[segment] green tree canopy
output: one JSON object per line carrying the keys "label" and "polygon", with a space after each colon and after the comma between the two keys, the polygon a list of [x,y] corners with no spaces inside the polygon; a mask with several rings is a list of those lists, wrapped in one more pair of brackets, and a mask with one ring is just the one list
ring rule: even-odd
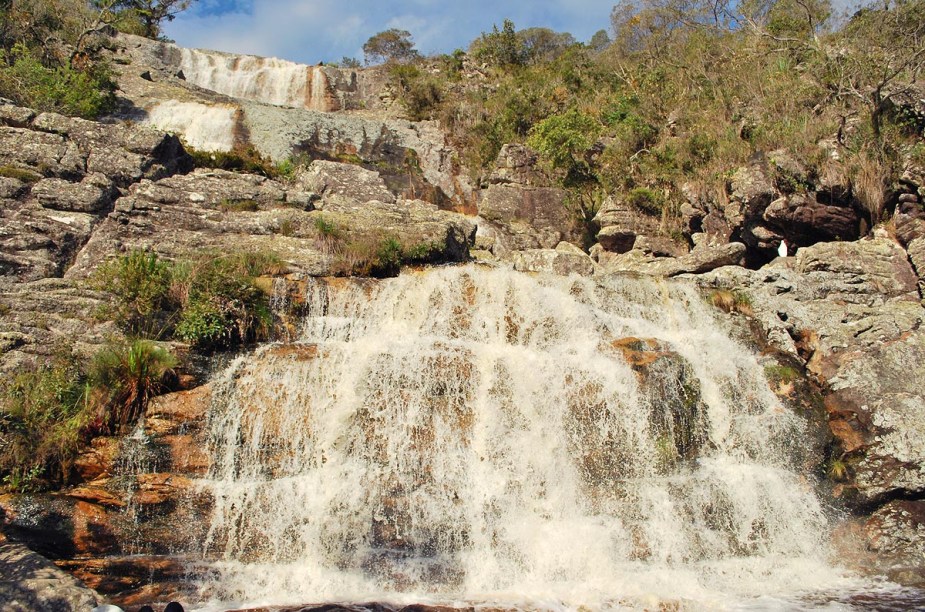
{"label": "green tree canopy", "polygon": [[419,53],[414,47],[411,33],[407,31],[393,28],[376,34],[369,38],[363,46],[364,55],[367,64],[376,64],[387,62],[407,63],[419,57]]}

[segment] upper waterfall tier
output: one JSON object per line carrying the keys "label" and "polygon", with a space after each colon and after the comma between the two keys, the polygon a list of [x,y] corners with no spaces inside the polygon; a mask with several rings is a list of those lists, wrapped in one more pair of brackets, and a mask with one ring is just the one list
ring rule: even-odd
{"label": "upper waterfall tier", "polygon": [[546,278],[465,266],[407,274],[387,282],[315,281],[309,286],[308,310],[299,344],[269,346],[232,364],[218,382],[210,419],[215,503],[207,548],[219,558],[216,580],[205,586],[204,597],[260,604],[347,600],[486,601],[505,605],[617,607],[667,599],[710,607],[768,594],[780,596],[832,586],[843,579],[827,562],[827,520],[800,466],[806,426],[800,417],[786,410],[769,388],[754,354],[731,340],[693,288],[643,279]]}
{"label": "upper waterfall tier", "polygon": [[203,88],[233,97],[253,100],[275,105],[322,111],[340,110],[343,105],[336,94],[324,67],[299,64],[280,59],[226,54],[182,48],[180,66],[184,76],[188,81]]}

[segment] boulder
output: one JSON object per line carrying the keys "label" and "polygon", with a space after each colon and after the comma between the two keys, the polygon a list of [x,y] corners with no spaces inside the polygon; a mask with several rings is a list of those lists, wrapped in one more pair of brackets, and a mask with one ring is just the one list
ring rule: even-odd
{"label": "boulder", "polygon": [[537,168],[538,154],[522,144],[504,144],[499,152],[492,171],[488,178],[489,184],[507,184],[511,183],[531,187],[551,187],[551,181],[548,176]]}
{"label": "boulder", "polygon": [[515,270],[527,272],[542,272],[560,275],[576,274],[586,276],[593,274],[594,270],[594,263],[589,256],[579,248],[569,243],[562,242],[554,249],[533,249],[522,251],[516,251],[510,255]]}
{"label": "boulder", "polygon": [[55,210],[90,213],[97,213],[111,206],[116,192],[113,183],[104,174],[98,173],[86,175],[80,183],[73,183],[62,179],[50,178],[39,181],[32,187],[32,194],[42,207]]}
{"label": "boulder", "polygon": [[499,229],[499,236],[506,249],[517,250],[536,248],[552,249],[567,236],[572,224],[572,218],[565,204],[565,191],[556,188],[532,187],[515,184],[501,184],[491,184],[483,193],[479,206],[479,215]]}
{"label": "boulder", "polygon": [[916,276],[903,249],[888,237],[850,242],[836,242],[820,243],[810,247],[799,249],[795,257],[796,271],[824,283],[826,293],[833,299],[842,299],[849,302],[859,301],[881,301],[891,298],[899,298],[918,301],[919,297]]}
{"label": "boulder", "polygon": [[634,272],[656,276],[670,277],[688,273],[699,274],[724,266],[740,265],[745,253],[745,247],[742,243],[733,242],[717,246],[707,245],[699,246],[687,254],[680,257],[655,257],[641,250],[635,249],[619,256],[597,252],[600,269],[603,273],[624,272]]}
{"label": "boulder", "polygon": [[104,599],[96,592],[88,588],[76,578],[58,568],[50,561],[20,544],[6,541],[0,537],[0,599],[3,603],[3,609],[8,612],[84,612],[103,603]]}
{"label": "boulder", "polygon": [[306,191],[318,193],[323,197],[335,195],[347,197],[362,202],[366,202],[374,200],[386,203],[395,203],[395,197],[387,188],[385,182],[377,172],[365,169],[357,165],[316,160],[309,167],[299,178],[299,182]]}
{"label": "boulder", "polygon": [[925,583],[925,574],[922,569],[922,560],[925,556],[925,502],[900,500],[888,503],[873,513],[864,526],[868,548],[878,556],[878,569],[885,572],[890,579],[900,583],[921,586]]}
{"label": "boulder", "polygon": [[822,204],[811,194],[794,194],[776,200],[769,204],[762,216],[763,220],[787,238],[788,242],[799,246],[810,245],[824,241],[841,240],[850,241],[859,238],[861,218],[852,207]]}
{"label": "boulder", "polygon": [[623,228],[618,225],[612,225],[601,229],[597,236],[597,241],[605,251],[620,254],[627,252],[633,249],[637,238],[636,232],[630,229]]}

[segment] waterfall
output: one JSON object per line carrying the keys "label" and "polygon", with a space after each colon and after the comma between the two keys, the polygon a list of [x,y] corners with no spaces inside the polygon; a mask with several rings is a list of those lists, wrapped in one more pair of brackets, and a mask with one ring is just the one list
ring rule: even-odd
{"label": "waterfall", "polygon": [[160,102],[149,110],[145,122],[159,129],[180,135],[187,144],[204,151],[231,151],[234,145],[237,108],[229,105],[209,105],[191,102],[171,101]]}
{"label": "waterfall", "polygon": [[322,111],[337,110],[333,101],[328,94],[328,79],[322,67],[299,64],[275,58],[265,58],[253,56],[237,56],[183,48],[180,67],[187,81],[203,88],[233,97],[249,99],[275,105]]}
{"label": "waterfall", "polygon": [[337,601],[466,602],[554,609],[643,607],[665,601],[709,609],[768,595],[780,598],[830,588],[846,578],[828,563],[828,520],[811,484],[796,466],[805,441],[804,420],[784,408],[769,388],[754,354],[732,340],[694,288],[683,284],[631,278],[590,279],[535,276],[468,266],[409,273],[388,281],[314,280],[306,289],[305,316],[299,342],[266,346],[234,362],[217,381],[209,420],[214,508],[205,548],[214,560],[214,580],[203,585],[203,599],[257,605]]}

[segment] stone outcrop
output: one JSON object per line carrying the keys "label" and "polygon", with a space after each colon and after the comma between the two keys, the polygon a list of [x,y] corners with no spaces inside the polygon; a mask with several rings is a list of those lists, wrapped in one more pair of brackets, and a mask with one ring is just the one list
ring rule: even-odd
{"label": "stone outcrop", "polygon": [[554,249],[532,249],[513,252],[510,257],[515,270],[529,272],[543,272],[561,275],[575,274],[589,276],[594,272],[594,263],[589,256],[576,246],[566,242],[562,242]]}
{"label": "stone outcrop", "polygon": [[810,375],[827,389],[824,402],[829,426],[838,444],[828,473],[836,482],[835,495],[861,515],[872,512],[866,527],[867,546],[878,553],[872,563],[881,571],[895,564],[916,565],[912,560],[921,544],[917,524],[919,500],[925,495],[925,449],[920,425],[925,415],[925,403],[920,390],[925,360],[925,314],[917,288],[917,279],[903,249],[887,237],[850,242],[821,243],[798,251],[796,257],[779,260],[757,272],[728,266],[697,278],[699,283],[748,293],[755,319],[772,346],[803,364]]}
{"label": "stone outcrop", "polygon": [[747,261],[754,266],[768,262],[775,256],[783,239],[792,247],[804,247],[825,241],[858,239],[869,220],[851,195],[850,186],[833,183],[811,176],[801,162],[785,150],[778,150],[734,172],[727,186],[725,197],[703,198],[690,192],[684,214],[689,232],[703,231],[715,242],[740,241],[747,246]]}
{"label": "stone outcrop", "polygon": [[576,240],[573,216],[566,205],[566,191],[554,186],[552,179],[537,167],[537,154],[525,146],[509,144],[504,146],[496,159],[494,168],[489,176],[487,187],[482,190],[478,210],[482,223],[491,228],[494,239],[492,251],[496,257],[503,257],[512,251],[538,249],[553,249],[563,240]]}
{"label": "stone outcrop", "polygon": [[5,175],[0,181],[0,275],[23,280],[33,280],[62,275],[101,219],[111,210],[120,188],[125,188],[145,178],[156,179],[189,169],[191,162],[176,137],[161,132],[125,125],[112,125],[66,117],[52,113],[36,114],[30,110],[0,102],[0,174]]}
{"label": "stone outcrop", "polygon": [[84,612],[102,603],[103,599],[99,594],[86,587],[71,575],[60,569],[51,562],[20,544],[7,541],[0,535],[0,599],[3,609],[8,612]]}
{"label": "stone outcrop", "polygon": [[0,283],[0,372],[11,373],[20,371],[64,349],[74,349],[85,355],[91,354],[109,340],[121,335],[114,323],[99,316],[110,302],[107,294],[76,286],[73,282],[51,278],[26,283]]}
{"label": "stone outcrop", "polygon": [[600,249],[592,250],[592,256],[597,258],[600,273],[611,273],[630,272],[658,276],[670,277],[682,274],[701,274],[725,266],[741,265],[747,250],[743,244],[735,242],[716,246],[710,245],[699,246],[688,253],[679,257],[658,257],[639,249],[635,249],[621,255],[612,254]]}
{"label": "stone outcrop", "polygon": [[[458,261],[466,258],[476,227],[461,215],[439,210],[436,206],[417,200],[397,200],[382,188],[382,181],[373,173],[351,165],[320,162],[310,170],[304,183],[285,184],[258,176],[215,170],[201,170],[156,181],[143,181],[129,190],[129,194],[118,200],[113,213],[98,227],[67,273],[67,278],[83,278],[108,257],[133,249],[149,249],[173,259],[204,251],[257,251],[276,254],[286,263],[291,272],[319,276],[341,272],[336,251],[352,241],[367,241],[374,255],[378,242],[395,237],[405,248],[426,247],[431,261]],[[350,181],[358,172],[369,179],[369,183]],[[329,230],[328,235],[319,229],[320,218]],[[307,191],[310,187],[324,190],[322,195]],[[344,179],[333,188],[335,175]],[[366,199],[375,196],[382,196],[386,201]]]}

